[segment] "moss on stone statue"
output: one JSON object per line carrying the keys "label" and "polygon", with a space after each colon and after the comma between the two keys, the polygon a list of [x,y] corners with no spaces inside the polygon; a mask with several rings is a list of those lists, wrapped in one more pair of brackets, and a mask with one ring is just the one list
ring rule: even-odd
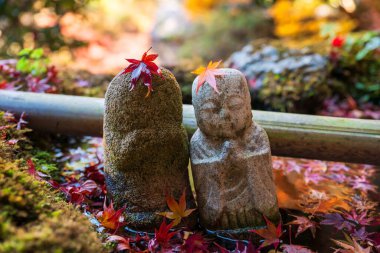
{"label": "moss on stone statue", "polygon": [[128,90],[132,78],[130,74],[123,75],[119,74],[113,79],[108,88],[105,100],[105,121],[104,125],[105,153],[105,167],[107,188],[117,207],[126,206],[128,221],[131,226],[143,229],[152,229],[161,223],[162,217],[156,213],[166,210],[165,196],[172,193],[177,200],[185,188],[187,190],[188,206],[194,206],[189,186],[187,166],[189,158],[188,141],[186,132],[182,124],[182,98],[180,88],[173,74],[166,69],[162,69],[162,77],[153,76],[153,92],[149,97],[145,97],[148,88],[139,83],[132,91]]}

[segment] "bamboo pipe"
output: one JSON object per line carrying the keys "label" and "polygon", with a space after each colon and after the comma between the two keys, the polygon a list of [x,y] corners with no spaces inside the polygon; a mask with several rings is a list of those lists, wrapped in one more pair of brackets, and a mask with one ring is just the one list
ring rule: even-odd
{"label": "bamboo pipe", "polygon": [[[273,155],[315,159],[380,165],[380,121],[372,120],[353,119],[284,113],[260,111],[253,110],[253,116],[255,121],[264,127],[269,137]],[[102,136],[103,129],[104,99],[87,97],[7,91],[0,90],[0,110],[9,111],[18,115],[25,111],[30,128],[40,131],[77,135]],[[189,105],[183,105],[183,122],[189,135],[193,134],[197,127],[193,107]]]}

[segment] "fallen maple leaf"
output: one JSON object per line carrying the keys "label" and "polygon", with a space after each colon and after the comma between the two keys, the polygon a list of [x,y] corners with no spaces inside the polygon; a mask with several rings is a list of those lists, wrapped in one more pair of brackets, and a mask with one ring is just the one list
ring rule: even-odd
{"label": "fallen maple leaf", "polygon": [[182,218],[185,218],[189,216],[195,209],[190,209],[186,210],[186,195],[185,190],[184,190],[178,202],[172,197],[174,196],[167,196],[166,198],[167,204],[171,212],[165,212],[157,213],[169,219],[173,220],[173,226],[177,225],[181,222]]}
{"label": "fallen maple leaf", "polygon": [[350,231],[355,227],[354,224],[344,219],[341,214],[337,213],[330,213],[332,214],[328,214],[324,215],[324,220],[321,221],[320,224],[325,225],[331,225],[335,227],[335,228],[339,230],[343,230],[345,228],[349,231]]}
{"label": "fallen maple leaf", "polygon": [[373,233],[369,233],[367,232],[365,227],[361,227],[359,230],[355,229],[354,230],[350,235],[354,238],[360,241],[372,241],[370,237],[371,235],[372,237]]}
{"label": "fallen maple leaf", "polygon": [[355,224],[362,225],[364,226],[369,225],[373,222],[374,218],[368,216],[368,211],[366,210],[362,212],[357,213],[356,210],[352,209],[350,213],[345,213],[344,215],[346,219],[355,223]]}
{"label": "fallen maple leaf", "polygon": [[189,252],[199,253],[208,252],[207,250],[208,246],[208,241],[200,234],[196,233],[191,235],[185,240],[185,241],[181,248],[182,252],[186,253]]}
{"label": "fallen maple leaf", "polygon": [[283,234],[282,230],[282,226],[281,222],[279,223],[277,227],[266,217],[264,216],[267,226],[268,227],[264,229],[250,230],[249,231],[257,234],[264,238],[265,240],[261,245],[259,248],[260,249],[267,246],[272,245],[274,245],[276,251],[281,241],[280,240],[281,235]]}
{"label": "fallen maple leaf", "polygon": [[368,247],[364,249],[357,241],[351,238],[345,234],[346,240],[348,241],[340,241],[332,239],[332,241],[342,248],[343,249],[339,249],[335,252],[350,253],[370,253],[371,251],[371,247]]}
{"label": "fallen maple leaf", "polygon": [[323,214],[328,213],[337,212],[341,212],[341,210],[349,211],[351,208],[348,204],[346,199],[342,199],[334,196],[328,199],[323,199],[316,203],[310,207],[306,207],[304,208],[304,212],[309,213],[313,215],[317,213]]}
{"label": "fallen maple leaf", "polygon": [[25,120],[24,119],[26,115],[25,116],[25,112],[22,112],[22,114],[20,116],[19,120],[18,120],[16,129],[19,130],[21,130],[28,122]]}
{"label": "fallen maple leaf", "polygon": [[108,236],[107,242],[116,242],[117,244],[117,251],[129,250],[131,249],[130,244],[130,240],[129,238],[125,238],[117,235],[113,235],[109,237]]}
{"label": "fallen maple leaf", "polygon": [[291,215],[297,219],[285,224],[288,225],[299,225],[295,237],[309,229],[310,229],[311,232],[313,236],[314,239],[315,237],[315,236],[317,224],[316,222],[312,221],[306,217],[302,216]]}
{"label": "fallen maple leaf", "polygon": [[126,68],[124,70],[122,74],[131,73],[131,78],[132,78],[130,86],[130,90],[133,90],[137,84],[140,79],[144,85],[148,87],[148,91],[146,97],[150,95],[153,90],[152,85],[152,74],[156,74],[162,77],[161,71],[157,65],[153,62],[158,56],[158,54],[147,54],[151,48],[143,54],[141,60],[131,59],[125,59],[131,64]]}
{"label": "fallen maple leaf", "polygon": [[47,175],[37,170],[36,169],[34,164],[32,160],[30,159],[28,160],[27,161],[28,169],[28,173],[34,177],[35,179],[40,180],[41,180],[42,177],[47,177]]}
{"label": "fallen maple leaf", "polygon": [[159,230],[155,229],[155,237],[149,241],[148,248],[150,252],[156,252],[160,247],[162,252],[163,250],[164,249],[168,249],[169,247],[169,242],[172,237],[177,233],[175,232],[169,232],[172,227],[173,227],[173,223],[166,224],[165,219],[164,219],[161,224]]}
{"label": "fallen maple leaf", "polygon": [[96,216],[98,220],[104,227],[117,231],[119,227],[125,224],[123,214],[125,207],[122,208],[116,211],[115,210],[113,206],[113,202],[111,201],[109,206],[106,205],[106,198],[104,201],[103,209],[104,210],[99,212]]}
{"label": "fallen maple leaf", "polygon": [[60,186],[60,189],[68,196],[69,200],[71,203],[80,204],[85,200],[85,197],[89,197],[92,193],[94,193],[98,186],[93,180],[87,180],[84,182],[80,183],[75,180],[72,182],[68,183],[68,185],[64,184]]}
{"label": "fallen maple leaf", "polygon": [[234,251],[231,252],[236,253],[259,253],[260,251],[254,247],[254,246],[250,240],[246,246],[243,242],[239,241],[236,242],[236,243],[236,247]]}
{"label": "fallen maple leaf", "polygon": [[221,62],[222,61],[214,62],[210,61],[207,67],[202,66],[198,68],[194,71],[191,73],[199,75],[198,76],[198,80],[197,85],[196,92],[197,94],[199,89],[206,81],[218,94],[219,92],[216,85],[215,75],[216,76],[225,74],[223,72],[218,69],[217,68]]}
{"label": "fallen maple leaf", "polygon": [[303,246],[297,245],[291,245],[285,244],[280,247],[283,249],[284,253],[312,253],[314,252],[308,249]]}

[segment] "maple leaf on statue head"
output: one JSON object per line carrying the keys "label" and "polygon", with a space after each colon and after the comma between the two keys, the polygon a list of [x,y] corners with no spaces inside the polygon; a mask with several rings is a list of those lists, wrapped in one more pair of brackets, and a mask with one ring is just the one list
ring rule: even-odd
{"label": "maple leaf on statue head", "polygon": [[152,75],[154,74],[158,75],[162,77],[161,69],[152,61],[157,60],[158,54],[148,54],[151,48],[149,48],[142,56],[141,60],[131,59],[125,59],[131,64],[121,73],[124,74],[131,73],[131,81],[130,90],[133,90],[136,86],[139,80],[146,86],[148,87],[148,91],[146,97],[150,95],[153,90],[152,85]]}
{"label": "maple leaf on statue head", "polygon": [[199,75],[198,76],[198,80],[197,85],[196,92],[198,95],[199,88],[206,82],[218,93],[220,93],[218,89],[217,88],[216,83],[215,76],[219,76],[224,74],[221,70],[217,69],[217,68],[221,62],[221,61],[216,62],[210,61],[207,67],[202,66],[198,68],[194,71],[191,73]]}

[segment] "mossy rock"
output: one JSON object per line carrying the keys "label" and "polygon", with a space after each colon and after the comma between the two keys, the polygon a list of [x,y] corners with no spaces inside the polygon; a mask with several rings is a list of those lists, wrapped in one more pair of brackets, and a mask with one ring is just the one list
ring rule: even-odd
{"label": "mossy rock", "polygon": [[280,41],[274,40],[260,40],[249,44],[239,51],[234,53],[227,62],[228,66],[238,69],[244,73],[247,78],[250,85],[252,100],[252,104],[255,109],[275,110],[284,112],[315,113],[325,98],[331,96],[332,91],[329,85],[328,80],[330,69],[329,61],[327,56],[316,52],[310,49],[291,49],[284,46]]}
{"label": "mossy rock", "polygon": [[[55,252],[53,253],[68,252],[104,252],[104,248],[101,242],[88,219],[81,212],[81,211],[65,201],[59,193],[55,191],[44,181],[39,181],[32,176],[28,174],[25,159],[29,157],[25,149],[29,145],[27,140],[23,134],[29,130],[19,130],[13,125],[4,119],[4,113],[0,111],[0,126],[7,126],[7,138],[17,138],[19,141],[16,146],[11,146],[4,141],[0,139],[0,252],[3,253]],[[36,164],[39,162],[35,160]]]}
{"label": "mossy rock", "polygon": [[26,173],[26,169],[19,168],[21,161],[14,161],[0,164],[0,225],[0,252],[102,252],[103,247],[97,236],[96,232],[92,230],[92,225],[80,211],[60,198],[57,193],[52,191],[50,187],[44,182],[38,181]]}

